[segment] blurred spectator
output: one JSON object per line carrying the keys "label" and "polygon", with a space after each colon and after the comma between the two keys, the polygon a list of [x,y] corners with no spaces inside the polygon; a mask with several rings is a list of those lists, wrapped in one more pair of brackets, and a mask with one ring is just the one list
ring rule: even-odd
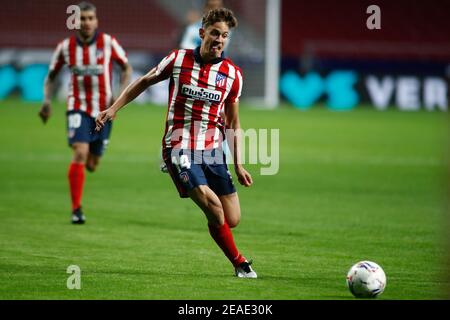
{"label": "blurred spectator", "polygon": [[[199,30],[202,26],[202,18],[198,12],[194,10],[190,10],[187,14],[186,19],[188,24],[183,34],[180,44],[180,48],[185,49],[194,49],[200,45],[201,41],[199,34]],[[223,0],[206,0],[204,7],[203,14],[209,11],[214,9],[223,7]]]}

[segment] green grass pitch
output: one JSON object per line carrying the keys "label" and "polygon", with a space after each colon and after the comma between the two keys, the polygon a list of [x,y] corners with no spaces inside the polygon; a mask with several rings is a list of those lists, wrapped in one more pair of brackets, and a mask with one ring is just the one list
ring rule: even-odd
{"label": "green grass pitch", "polygon": [[[71,153],[66,142],[64,104],[54,104],[54,115],[46,126],[36,117],[40,104],[26,104],[14,99],[0,101],[0,299],[354,299],[346,287],[345,277],[350,266],[360,260],[371,260],[381,264],[387,275],[387,289],[378,299],[448,299],[448,270],[445,263],[448,251],[444,241],[448,227],[446,214],[448,129],[446,114],[423,112],[405,113],[397,111],[378,112],[366,107],[350,112],[332,112],[320,106],[304,112],[285,107],[275,111],[262,111],[243,106],[240,111],[243,128],[280,128],[280,171],[271,177],[259,175],[260,165],[248,165],[255,185],[248,189],[238,186],[242,209],[242,223],[233,231],[237,246],[246,256],[253,259],[259,279],[239,279],[234,277],[231,265],[209,236],[205,217],[191,201],[179,199],[169,176],[159,171],[159,149],[164,126],[165,107],[132,104],[120,112],[112,132],[111,142],[98,171],[86,177],[83,206],[87,217],[87,225],[71,226],[67,174]],[[81,290],[69,290],[66,286],[68,265],[78,265],[81,269]]]}

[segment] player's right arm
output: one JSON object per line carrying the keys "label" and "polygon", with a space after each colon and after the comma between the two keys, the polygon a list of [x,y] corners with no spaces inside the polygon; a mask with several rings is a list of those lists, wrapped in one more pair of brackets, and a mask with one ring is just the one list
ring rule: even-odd
{"label": "player's right arm", "polygon": [[41,108],[38,114],[42,120],[44,125],[51,116],[51,99],[54,91],[55,81],[56,77],[64,63],[65,63],[62,51],[63,41],[57,47],[54,53],[49,67],[49,71],[45,80],[44,85],[44,100]]}
{"label": "player's right arm", "polygon": [[115,116],[118,111],[136,98],[149,87],[165,79],[160,76],[162,75],[157,73],[157,69],[156,67],[149,71],[146,75],[139,78],[128,86],[120,95],[110,108],[102,112],[97,116],[96,121],[96,131],[100,131],[102,129],[106,122],[112,120]]}
{"label": "player's right arm", "polygon": [[171,54],[163,59],[158,66],[153,68],[145,75],[139,78],[128,86],[120,95],[110,108],[100,113],[96,118],[96,131],[100,131],[104,126],[107,121],[111,121],[115,116],[118,111],[132,101],[148,88],[148,87],[168,78],[171,73],[176,53],[172,52]]}
{"label": "player's right arm", "polygon": [[252,186],[253,182],[251,175],[243,166],[241,155],[241,145],[242,137],[239,116],[239,100],[241,95],[243,82],[242,77],[242,73],[240,69],[236,69],[236,78],[233,83],[230,93],[225,101],[225,116],[227,131],[226,136],[230,149],[237,177],[240,184],[246,187]]}

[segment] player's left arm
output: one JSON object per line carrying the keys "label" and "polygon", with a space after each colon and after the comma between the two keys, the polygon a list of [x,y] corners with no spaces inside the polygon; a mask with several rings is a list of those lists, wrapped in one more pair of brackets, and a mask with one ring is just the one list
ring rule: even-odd
{"label": "player's left arm", "polygon": [[241,141],[242,137],[241,135],[242,131],[240,126],[239,111],[239,101],[232,102],[227,102],[225,106],[225,114],[227,131],[226,134],[227,139],[234,162],[234,168],[240,184],[246,187],[252,186],[253,182],[251,175],[245,169],[242,164],[241,151]]}

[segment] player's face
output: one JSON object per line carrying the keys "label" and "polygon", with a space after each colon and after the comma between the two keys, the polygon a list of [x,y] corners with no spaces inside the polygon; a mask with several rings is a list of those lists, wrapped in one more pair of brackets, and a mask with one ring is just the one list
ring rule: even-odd
{"label": "player's face", "polygon": [[228,25],[224,22],[217,22],[214,24],[209,26],[205,29],[200,29],[200,36],[202,40],[201,49],[201,53],[203,58],[210,59],[219,58],[224,50],[225,45],[228,40],[229,34],[229,29]]}
{"label": "player's face", "polygon": [[92,37],[97,29],[98,25],[98,20],[96,14],[96,12],[91,10],[92,11],[81,11],[80,22],[81,22],[79,31],[83,38],[88,38]]}

